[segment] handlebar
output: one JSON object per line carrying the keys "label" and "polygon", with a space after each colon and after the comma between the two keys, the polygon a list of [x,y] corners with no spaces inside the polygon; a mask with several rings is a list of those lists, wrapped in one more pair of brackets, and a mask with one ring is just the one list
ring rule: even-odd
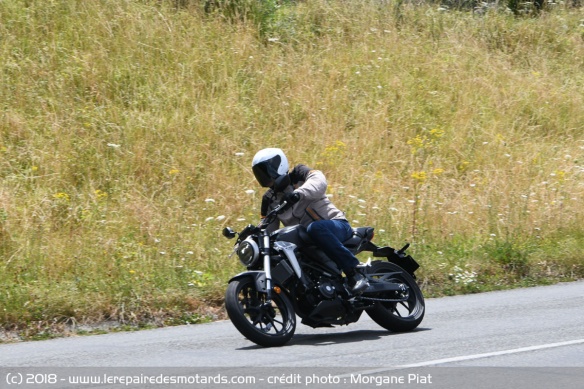
{"label": "handlebar", "polygon": [[270,212],[266,216],[260,223],[257,228],[263,229],[265,228],[274,221],[275,217],[281,212],[285,211],[288,204],[289,203],[285,200],[281,203],[275,208]]}
{"label": "handlebar", "polygon": [[284,201],[275,208],[259,223],[257,227],[250,224],[238,233],[233,230],[229,227],[223,228],[223,236],[229,239],[232,239],[239,235],[238,242],[244,239],[251,234],[255,233],[257,230],[261,230],[266,229],[268,225],[272,223],[277,215],[281,212],[287,209],[288,201]]}

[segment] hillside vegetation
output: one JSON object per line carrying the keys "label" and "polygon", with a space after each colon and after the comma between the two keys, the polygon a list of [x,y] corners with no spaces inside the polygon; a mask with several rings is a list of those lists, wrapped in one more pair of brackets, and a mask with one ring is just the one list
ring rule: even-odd
{"label": "hillside vegetation", "polygon": [[226,225],[239,229],[258,220],[261,191],[250,172],[251,157],[262,147],[282,147],[291,161],[323,170],[329,182],[328,192],[337,206],[347,213],[354,226],[375,226],[377,244],[398,246],[411,241],[411,253],[422,265],[417,277],[428,296],[472,292],[576,279],[584,275],[584,11],[560,7],[532,17],[518,17],[500,8],[481,13],[449,11],[434,5],[410,5],[400,2],[366,0],[350,2],[316,0],[278,4],[244,10],[207,7],[196,1],[30,0],[0,2],[0,326],[26,338],[48,336],[67,327],[109,320],[139,326],[195,322],[217,314],[228,278],[242,269],[220,231]]}

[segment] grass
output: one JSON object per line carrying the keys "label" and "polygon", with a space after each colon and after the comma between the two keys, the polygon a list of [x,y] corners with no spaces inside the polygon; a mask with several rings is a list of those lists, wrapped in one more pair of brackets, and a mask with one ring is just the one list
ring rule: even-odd
{"label": "grass", "polygon": [[304,163],[323,170],[329,181],[329,193],[337,206],[347,212],[354,226],[375,225],[378,244],[414,243],[411,252],[422,266],[418,277],[428,296],[473,292],[578,279],[583,276],[584,214],[582,205],[584,190],[584,16],[582,9],[558,8],[533,17],[516,17],[500,9],[482,14],[440,10],[437,6],[371,1],[340,3],[321,0],[271,5],[267,8],[205,13],[200,2],[33,0],[0,4],[0,327],[28,339],[63,332],[63,328],[113,321],[123,326],[166,325],[218,317],[227,279],[242,268],[229,254],[232,245],[220,236],[221,228],[257,222],[261,193],[250,171],[251,157],[261,147],[283,147],[292,163]]}

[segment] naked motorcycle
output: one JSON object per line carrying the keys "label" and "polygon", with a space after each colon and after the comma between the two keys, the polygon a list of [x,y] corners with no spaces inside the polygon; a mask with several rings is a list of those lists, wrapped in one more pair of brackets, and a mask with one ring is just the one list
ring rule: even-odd
{"label": "naked motorcycle", "polygon": [[328,257],[313,243],[302,225],[291,226],[269,233],[266,227],[290,205],[284,200],[280,205],[271,211],[259,225],[248,225],[238,233],[228,227],[223,230],[223,235],[230,239],[238,237],[233,251],[247,270],[231,278],[226,291],[225,302],[226,310],[231,321],[240,333],[252,342],[265,347],[283,346],[291,340],[296,328],[296,315],[302,319],[302,323],[314,328],[341,325],[357,322],[364,310],[381,327],[394,332],[404,332],[413,330],[421,323],[425,312],[425,304],[423,295],[415,280],[415,272],[419,267],[417,262],[405,252],[409,245],[397,250],[388,246],[379,247],[373,243],[374,227],[354,228],[352,237],[343,243],[352,253],[371,252],[374,258],[386,258],[359,264],[358,268],[368,279],[369,287],[360,294],[353,295],[341,271],[332,259]]}

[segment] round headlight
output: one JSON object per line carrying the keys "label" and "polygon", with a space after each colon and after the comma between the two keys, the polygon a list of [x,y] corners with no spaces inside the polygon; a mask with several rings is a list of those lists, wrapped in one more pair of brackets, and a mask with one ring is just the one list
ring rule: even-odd
{"label": "round headlight", "polygon": [[237,250],[237,254],[239,259],[243,265],[247,267],[251,267],[255,265],[259,258],[259,250],[258,246],[254,240],[247,239],[241,242]]}

